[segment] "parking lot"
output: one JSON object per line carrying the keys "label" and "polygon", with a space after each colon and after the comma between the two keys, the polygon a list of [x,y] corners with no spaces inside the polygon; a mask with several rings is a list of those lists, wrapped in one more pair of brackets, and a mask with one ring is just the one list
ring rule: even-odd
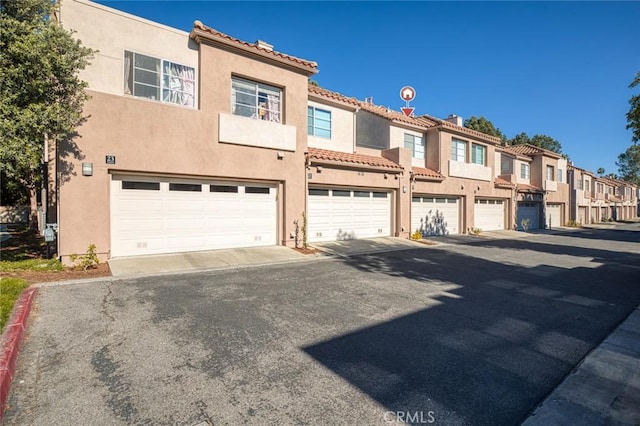
{"label": "parking lot", "polygon": [[21,353],[4,424],[36,425],[67,424],[391,424],[395,422],[449,424],[517,424],[523,421],[562,379],[640,303],[640,229],[632,225],[626,230],[585,230],[511,238],[472,237],[440,240],[441,244],[413,249],[345,257],[317,258],[296,263],[121,280],[111,279],[91,283],[43,286],[32,314],[28,338]]}

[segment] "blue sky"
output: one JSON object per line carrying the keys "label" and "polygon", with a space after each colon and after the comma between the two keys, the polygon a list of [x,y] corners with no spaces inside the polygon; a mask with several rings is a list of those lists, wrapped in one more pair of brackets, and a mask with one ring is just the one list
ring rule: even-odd
{"label": "blue sky", "polygon": [[640,2],[288,2],[154,1],[97,1],[102,4],[186,31],[190,30],[195,20],[240,39],[251,42],[261,39],[274,45],[275,50],[318,62],[320,73],[314,78],[322,87],[361,99],[372,96],[375,103],[399,110],[404,104],[398,93],[403,85],[412,85],[418,94],[412,104],[416,114],[428,114],[443,118],[453,113],[465,117],[485,115],[510,138],[519,132],[547,134],[560,141],[564,151],[577,166],[593,170],[603,166],[607,173],[617,172],[616,159],[631,143],[631,132],[625,129],[629,98],[635,93],[628,86],[640,68]]}

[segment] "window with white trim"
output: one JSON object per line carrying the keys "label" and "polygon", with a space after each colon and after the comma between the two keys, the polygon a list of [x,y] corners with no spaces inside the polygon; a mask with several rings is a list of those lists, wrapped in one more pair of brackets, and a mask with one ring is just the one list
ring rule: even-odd
{"label": "window with white trim", "polygon": [[583,190],[583,181],[582,179],[578,179],[577,182],[577,189],[579,190]]}
{"label": "window with white trim", "polygon": [[308,106],[308,135],[331,139],[331,128],[332,118],[331,111],[325,110],[310,106]]}
{"label": "window with white trim", "polygon": [[472,144],[472,163],[481,165],[485,166],[486,154],[486,147],[481,145],[476,144]]}
{"label": "window with white trim", "polygon": [[530,165],[526,163],[521,163],[520,174],[521,178],[524,179],[529,179],[530,175]]}
{"label": "window with white trim", "polygon": [[560,183],[564,182],[563,181],[563,169],[558,168],[557,175],[557,181]]}
{"label": "window with white trim", "polygon": [[280,88],[235,77],[232,77],[231,110],[232,114],[251,118],[255,119],[281,123],[281,103],[282,91]]}
{"label": "window with white trim", "polygon": [[590,181],[587,179],[585,179],[584,184],[584,190],[589,191],[590,191]]}
{"label": "window with white trim", "polygon": [[169,103],[191,107],[195,107],[195,68],[162,59],[125,50],[124,55],[124,93],[133,96]]}
{"label": "window with white trim", "polygon": [[554,167],[549,165],[547,165],[546,168],[546,180],[551,181],[555,180],[554,179]]}
{"label": "window with white trim", "polygon": [[456,139],[452,139],[451,146],[451,160],[461,162],[466,162],[466,142]]}
{"label": "window with white trim", "polygon": [[410,134],[404,133],[404,147],[411,150],[413,158],[424,159],[425,155],[424,138]]}
{"label": "window with white trim", "polygon": [[604,185],[601,183],[597,183],[596,185],[596,189],[597,193],[603,193],[604,191]]}

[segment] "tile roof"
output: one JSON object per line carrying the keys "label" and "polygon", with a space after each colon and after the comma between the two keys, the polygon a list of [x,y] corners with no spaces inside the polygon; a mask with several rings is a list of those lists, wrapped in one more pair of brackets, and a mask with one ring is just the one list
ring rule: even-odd
{"label": "tile roof", "polygon": [[413,175],[417,177],[423,177],[439,179],[444,179],[444,176],[439,173],[436,171],[427,168],[419,167],[412,167],[411,171],[412,171]]}
{"label": "tile roof", "polygon": [[529,144],[519,144],[517,145],[510,145],[509,148],[513,151],[519,154],[528,156],[533,155],[540,154],[544,154],[561,159],[562,155],[555,152],[551,151]]}
{"label": "tile roof", "polygon": [[618,196],[609,195],[608,200],[606,201],[613,202],[623,202],[622,198],[616,197]]}
{"label": "tile roof", "polygon": [[359,106],[361,102],[354,98],[345,96],[336,92],[331,91],[320,87],[309,84],[308,86],[308,90],[310,94],[317,95],[322,97],[349,104],[355,106]]}
{"label": "tile roof", "polygon": [[577,170],[583,173],[590,174],[588,175],[596,176],[592,172],[582,168],[576,166],[572,164],[568,164],[567,168],[570,170],[572,169]]}
{"label": "tile roof", "polygon": [[309,154],[312,159],[363,165],[385,168],[396,170],[403,170],[402,166],[383,157],[372,156],[359,154],[340,152],[309,147],[308,150]]}
{"label": "tile roof", "polygon": [[536,187],[532,185],[526,184],[516,184],[518,191],[524,191],[533,192],[542,191],[542,188]]}
{"label": "tile roof", "polygon": [[494,181],[494,183],[497,187],[498,186],[515,187],[516,185],[502,178],[498,177],[496,177]]}
{"label": "tile roof", "polygon": [[530,161],[534,160],[530,157],[519,153],[513,150],[511,146],[503,145],[501,145],[496,147],[497,152],[498,151],[502,151],[514,156],[519,159],[522,159],[526,161]]}
{"label": "tile roof", "polygon": [[466,134],[472,136],[486,140],[490,141],[497,144],[501,143],[501,139],[497,137],[486,134],[481,132],[452,123],[446,120],[441,119],[430,116],[427,113],[419,117],[436,122],[440,126]]}
{"label": "tile roof", "polygon": [[197,34],[195,33],[200,32],[214,39],[238,46],[247,50],[252,50],[263,56],[270,56],[276,59],[289,61],[308,69],[311,73],[317,73],[317,63],[315,62],[299,58],[259,46],[257,42],[253,43],[246,42],[218,31],[205,25],[200,21],[195,21],[193,27],[190,37],[196,40]]}
{"label": "tile roof", "polygon": [[390,120],[408,124],[427,129],[435,126],[439,123],[429,118],[421,117],[407,117],[404,113],[382,106],[375,105],[367,102],[360,102],[360,108],[371,113]]}

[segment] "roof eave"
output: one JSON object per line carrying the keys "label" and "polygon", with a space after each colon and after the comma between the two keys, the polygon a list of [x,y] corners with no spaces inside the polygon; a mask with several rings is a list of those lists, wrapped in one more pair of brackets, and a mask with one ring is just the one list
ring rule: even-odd
{"label": "roof eave", "polygon": [[323,165],[332,166],[338,168],[369,170],[381,172],[398,174],[402,173],[404,169],[400,166],[396,167],[377,165],[373,165],[343,161],[331,160],[314,157],[310,157],[309,161],[311,165]]}
{"label": "roof eave", "polygon": [[241,44],[233,40],[229,40],[223,37],[220,37],[207,31],[194,27],[190,33],[189,37],[199,44],[205,44],[221,48],[228,51],[246,56],[256,56],[265,62],[304,74],[308,77],[319,72],[316,67],[306,65],[301,63],[297,63],[292,60],[276,56],[273,52],[265,51]]}

